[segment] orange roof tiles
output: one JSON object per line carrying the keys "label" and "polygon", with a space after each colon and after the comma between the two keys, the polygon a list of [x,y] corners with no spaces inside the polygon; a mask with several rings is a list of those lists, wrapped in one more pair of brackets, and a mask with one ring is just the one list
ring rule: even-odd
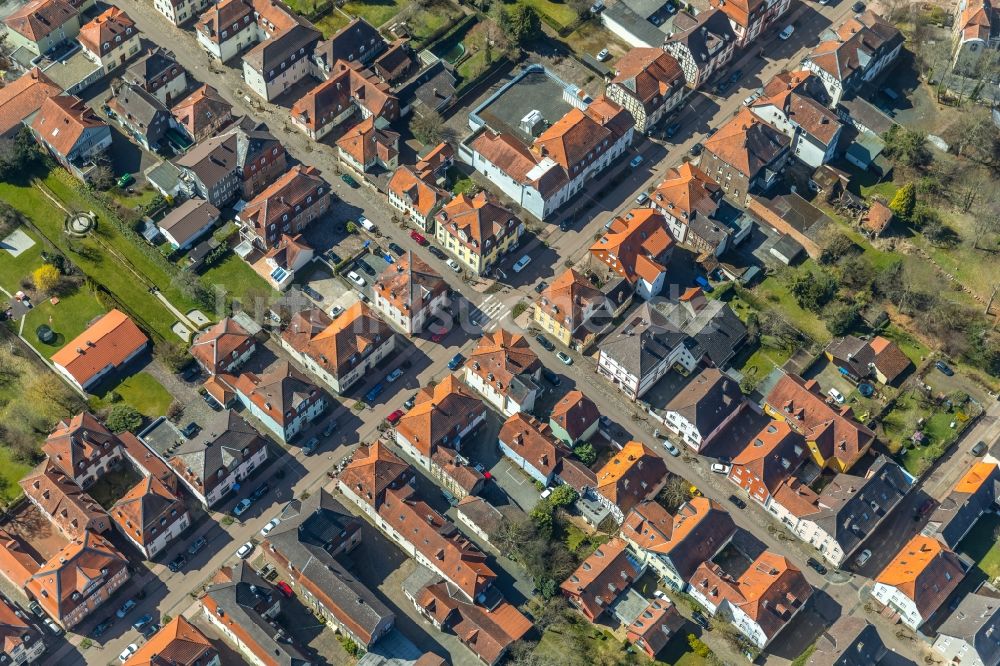
{"label": "orange roof tiles", "polygon": [[377,128],[375,124],[375,116],[370,116],[349,129],[337,140],[336,145],[363,166],[369,165],[377,159],[386,165],[398,156],[398,148],[399,134],[389,130]]}
{"label": "orange roof tiles", "polygon": [[937,609],[965,576],[965,571],[957,555],[937,540],[918,533],[907,543],[876,577],[875,582],[896,588],[915,604],[924,620]]}
{"label": "orange roof tiles", "polygon": [[550,420],[554,422],[565,431],[574,441],[582,437],[586,430],[601,417],[596,404],[579,390],[574,390],[565,394],[553,407],[550,413]]}
{"label": "orange roof tiles", "polygon": [[771,421],[745,445],[732,461],[733,466],[748,470],[771,493],[796,470],[806,453],[802,436],[794,431],[787,422]]}
{"label": "orange roof tiles", "polygon": [[519,455],[528,463],[546,477],[552,475],[561,459],[570,453],[561,441],[555,438],[547,424],[543,424],[533,416],[518,412],[508,418],[503,424],[499,432],[499,440]]}
{"label": "orange roof tiles", "polygon": [[486,409],[482,401],[463,383],[454,375],[449,375],[432,387],[425,387],[418,393],[414,407],[402,417],[396,427],[397,435],[401,435],[424,455],[429,456],[445,436],[453,436],[485,413]]}
{"label": "orange roof tiles", "polygon": [[61,95],[62,90],[37,67],[34,67],[25,74],[0,89],[0,135],[4,134],[15,129],[30,116],[38,111],[47,98]]}
{"label": "orange roof tiles", "polygon": [[160,532],[167,530],[171,524],[179,520],[186,512],[183,502],[155,476],[147,476],[141,480],[120,499],[116,502],[111,511],[112,518],[123,532],[139,544],[148,545],[158,537]]}
{"label": "orange roof tiles", "polygon": [[[278,224],[284,216],[294,220],[301,211],[314,204],[320,198],[327,195],[329,189],[316,168],[299,164],[290,169],[248,203],[239,214],[239,219],[252,225],[261,238],[272,236],[266,229],[272,224]],[[324,194],[319,194],[320,187],[324,190]]]}
{"label": "orange roof tiles", "polygon": [[[52,361],[66,370],[81,386],[85,386],[109,365],[117,367],[146,346],[150,341],[128,316],[115,308],[101,317],[85,331],[68,343],[52,356]],[[54,101],[50,98],[46,103]]]}
{"label": "orange roof tiles", "polygon": [[388,191],[400,199],[408,203],[420,215],[425,218],[434,212],[438,205],[451,196],[447,192],[425,181],[414,169],[407,166],[399,166],[395,171],[388,184]]}
{"label": "orange roof tiles", "polygon": [[80,537],[88,528],[101,533],[110,527],[108,515],[100,505],[74,481],[46,459],[19,482],[27,496],[41,507],[44,512],[50,516],[60,530],[70,538]]}
{"label": "orange roof tiles", "polygon": [[282,338],[295,350],[310,357],[317,365],[338,378],[356,368],[366,355],[380,346],[393,335],[392,329],[383,321],[363,302],[357,301],[333,321],[321,310],[315,308],[294,314],[288,326],[282,333]]}
{"label": "orange roof tiles", "polygon": [[513,234],[520,223],[516,216],[492,195],[483,190],[471,197],[463,193],[458,195],[445,205],[436,215],[436,219],[443,229],[474,254],[484,254],[493,248],[503,236]]}
{"label": "orange roof tiles", "polygon": [[[0,597],[0,642],[5,661],[30,640],[42,640],[29,624],[24,614],[17,609],[4,597]],[[31,649],[36,644],[31,644]]]}
{"label": "orange roof tiles", "polygon": [[654,656],[683,628],[685,620],[679,613],[673,603],[666,599],[657,598],[650,601],[648,606],[643,610],[627,628],[627,639],[635,644],[642,640],[643,649],[650,655]]}
{"label": "orange roof tiles", "polygon": [[952,490],[957,493],[967,493],[971,494],[977,492],[982,485],[997,474],[998,466],[996,463],[990,463],[983,461],[979,461],[963,475]]}
{"label": "orange roof tiles", "polygon": [[635,505],[657,491],[665,479],[667,472],[664,461],[643,443],[636,441],[628,441],[621,450],[605,463],[597,473],[597,492],[619,507],[623,513],[627,513]]}
{"label": "orange roof tiles", "polygon": [[49,435],[42,447],[43,452],[51,462],[72,478],[76,478],[76,474],[95,460],[112,454],[120,443],[117,436],[113,434],[89,412],[80,412],[68,421],[60,421]]}
{"label": "orange roof tiles", "polygon": [[27,582],[39,569],[43,563],[37,558],[34,550],[29,548],[22,540],[0,527],[0,571],[6,579],[19,588],[24,588]]}
{"label": "orange roof tiles", "polygon": [[711,0],[710,4],[714,8],[721,9],[730,19],[734,23],[746,29],[751,25],[751,16],[754,24],[759,20],[759,13],[760,7],[764,4],[763,0]]}
{"label": "orange roof tiles", "polygon": [[648,111],[656,107],[676,89],[684,85],[684,75],[678,63],[674,57],[660,48],[632,48],[615,63],[616,74],[611,83],[620,85],[641,103]]}
{"label": "orange roof tiles", "polygon": [[453,147],[448,142],[441,142],[419,160],[413,168],[416,173],[418,178],[425,181],[433,177],[444,166],[453,162],[455,152]]}
{"label": "orange roof tiles", "polygon": [[61,28],[65,23],[78,15],[78,11],[70,3],[63,0],[32,0],[4,18],[4,24],[11,30],[36,43],[44,39],[53,32]]}
{"label": "orange roof tiles", "polygon": [[724,125],[711,137],[704,142],[704,150],[713,154],[748,178],[752,178],[761,170],[777,158],[789,146],[790,140],[774,128],[756,116],[749,108],[742,107],[736,116]]}
{"label": "orange roof tiles", "polygon": [[393,308],[410,316],[420,311],[449,288],[442,276],[414,252],[407,252],[384,270],[372,287],[375,292],[390,303]]}
{"label": "orange roof tiles", "polygon": [[574,338],[580,340],[585,339],[590,332],[585,328],[586,315],[603,304],[606,298],[603,292],[596,288],[586,277],[569,267],[561,274],[541,293],[535,306],[569,330]]}
{"label": "orange roof tiles", "polygon": [[389,450],[379,439],[369,446],[360,445],[350,463],[340,472],[339,481],[349,488],[356,494],[374,506],[380,505],[386,490],[400,485],[400,479],[408,477],[409,465]]}
{"label": "orange roof tiles", "polygon": [[213,372],[217,372],[233,360],[232,356],[242,346],[252,341],[251,337],[244,327],[231,318],[226,317],[214,325],[204,330],[197,335],[190,349],[190,354],[200,361],[202,365]]}
{"label": "orange roof tiles", "polygon": [[218,652],[204,634],[182,616],[178,616],[153,635],[150,639],[140,646],[139,650],[125,662],[124,666],[193,666],[197,664],[206,664],[218,656]]}
{"label": "orange roof tiles", "polygon": [[874,353],[874,364],[877,370],[885,376],[887,381],[891,383],[901,375],[905,370],[911,366],[911,361],[903,352],[896,343],[882,336],[876,336],[868,343]]}
{"label": "orange roof tiles", "polygon": [[78,97],[66,95],[45,98],[31,124],[32,129],[54,150],[63,157],[67,156],[78,143],[86,130],[106,126],[105,122],[88,106]]}
{"label": "orange roof tiles", "polygon": [[711,216],[718,207],[717,198],[721,192],[720,186],[710,177],[690,162],[685,162],[679,167],[668,171],[663,181],[658,185],[651,198],[654,206],[660,209],[665,209],[667,213],[678,219],[688,222],[698,215]]}
{"label": "orange roof tiles", "polygon": [[631,560],[624,541],[619,538],[613,538],[608,542],[599,546],[560,586],[561,591],[573,600],[590,620],[597,618],[611,605],[613,601],[635,581],[640,573]]}
{"label": "orange roof tiles", "polygon": [[211,135],[214,130],[226,124],[232,120],[232,106],[211,86],[204,84],[179,102],[175,104],[171,112],[173,116],[188,132],[194,138],[199,141]]}
{"label": "orange roof tiles", "polygon": [[309,406],[322,398],[322,391],[303,373],[298,370],[287,361],[278,361],[260,375],[249,373],[240,374],[233,387],[246,397],[264,413],[280,426],[285,426],[289,421],[298,416],[304,404]]}
{"label": "orange roof tiles", "polygon": [[989,41],[992,31],[992,25],[996,18],[990,0],[969,0],[959,16],[955,26],[957,32],[961,33],[963,40],[980,40],[985,42]]}
{"label": "orange roof tiles", "polygon": [[674,243],[667,229],[666,221],[662,214],[651,208],[638,208],[631,211],[624,217],[619,216],[613,219],[610,227],[601,238],[590,247],[591,254],[633,284],[640,278],[652,284],[659,274],[666,271],[666,254],[672,247]]}
{"label": "orange roof tiles", "polygon": [[536,138],[531,148],[532,152],[541,157],[550,157],[568,173],[575,173],[574,168],[593,161],[600,157],[600,149],[606,141],[611,142],[616,141],[626,127],[632,125],[634,121],[630,113],[603,96],[593,101],[585,110],[572,108]]}
{"label": "orange roof tiles", "polygon": [[515,378],[522,375],[533,376],[540,372],[542,365],[537,355],[530,347],[525,337],[519,333],[513,333],[499,327],[493,331],[484,333],[465,363],[466,370],[478,376],[485,384],[493,386],[501,393],[506,394]]}
{"label": "orange roof tiles", "polygon": [[349,63],[339,59],[334,66],[328,79],[320,83],[294,103],[290,111],[291,116],[313,131],[319,130],[343,115],[346,109],[354,103],[363,108],[373,117],[384,117],[389,120],[394,119],[398,113],[399,105],[389,86],[377,78],[372,72],[356,62]]}
{"label": "orange roof tiles", "polygon": [[869,208],[864,214],[862,218],[862,226],[867,230],[877,235],[883,233],[888,227],[894,219],[894,214],[888,206],[878,201],[873,201]]}
{"label": "orange roof tiles", "polygon": [[132,19],[121,9],[111,6],[91,21],[80,28],[78,39],[80,43],[92,53],[99,56],[105,55],[122,44],[122,40],[127,41],[138,36],[138,32]]}
{"label": "orange roof tiles", "polygon": [[717,549],[735,530],[732,520],[720,505],[709,499],[701,496],[692,498],[679,507],[673,516],[664,507],[655,501],[644,501],[635,506],[626,516],[621,529],[622,535],[643,549],[664,555],[686,555],[685,551],[698,548],[706,544]]}

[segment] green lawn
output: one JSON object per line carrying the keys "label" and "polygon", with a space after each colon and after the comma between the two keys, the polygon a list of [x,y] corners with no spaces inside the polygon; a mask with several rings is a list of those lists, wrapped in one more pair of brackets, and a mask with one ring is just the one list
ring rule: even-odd
{"label": "green lawn", "polygon": [[30,466],[13,460],[10,455],[10,451],[0,446],[0,500],[6,505],[22,495],[22,491],[17,482],[24,477],[31,468]]}
{"label": "green lawn", "polygon": [[[44,356],[48,358],[87,328],[90,322],[106,312],[106,310],[86,286],[82,286],[70,295],[60,298],[57,304],[53,305],[49,300],[43,300],[35,303],[35,307],[27,315],[23,331],[25,339]],[[39,341],[34,332],[39,325],[47,325],[58,335],[52,344],[46,344]]]}
{"label": "green lawn", "polygon": [[248,294],[255,295],[267,294],[270,298],[276,298],[280,295],[245,262],[234,253],[229,253],[224,260],[204,272],[201,279],[203,283],[211,288],[218,286],[226,290],[227,297],[241,301],[245,300]]}
{"label": "green lawn", "polygon": [[[173,401],[173,396],[151,375],[145,372],[140,372],[129,377],[116,386],[113,389],[124,401],[149,418],[155,418],[165,415],[170,405]],[[106,400],[106,395],[101,398],[101,405],[110,405]]]}
{"label": "green lawn", "polygon": [[768,376],[774,369],[779,368],[790,358],[791,352],[785,349],[777,348],[761,344],[747,359],[743,366],[738,369],[753,382],[759,382]]}
{"label": "green lawn", "polygon": [[[883,418],[881,423],[890,451],[897,452],[905,443],[909,448],[902,454],[902,464],[912,474],[919,475],[954,442],[962,427],[963,420],[968,418],[958,409],[945,411],[936,406],[924,407],[918,400],[914,393],[910,391],[900,395],[894,406]],[[924,433],[927,443],[920,446],[912,447],[910,438],[917,429]],[[925,420],[922,426],[916,425],[921,417]],[[958,424],[956,428],[951,428],[952,421]]]}
{"label": "green lawn", "polygon": [[43,246],[35,234],[22,225],[19,230],[29,235],[35,241],[35,245],[15,257],[5,250],[0,250],[0,285],[12,293],[20,289],[21,279],[27,276],[36,268],[42,264],[41,255]]}
{"label": "green lawn", "polygon": [[909,359],[917,366],[929,353],[929,349],[912,335],[894,324],[890,324],[881,334],[885,337],[895,342]]}
{"label": "green lawn", "polygon": [[976,567],[981,570],[991,581],[1000,575],[1000,543],[997,531],[1000,527],[1000,515],[989,513],[981,517],[958,546],[957,551],[968,555],[977,563]]}
{"label": "green lawn", "polygon": [[485,50],[478,50],[460,63],[456,70],[462,82],[473,80],[481,73],[485,70],[489,63],[487,63]]}
{"label": "green lawn", "polygon": [[[832,338],[825,324],[816,314],[801,308],[782,280],[775,276],[769,276],[753,290],[769,306],[774,307],[787,322],[813,339],[817,343],[824,345]],[[811,259],[802,265],[808,268]]]}
{"label": "green lawn", "polygon": [[411,36],[415,43],[421,43],[450,22],[460,16],[461,12],[449,2],[437,2],[421,10],[408,22],[411,32]]}
{"label": "green lawn", "polygon": [[379,0],[375,1],[351,0],[342,6],[343,11],[352,16],[363,18],[377,28],[388,22],[409,3],[404,0]]}
{"label": "green lawn", "polygon": [[314,22],[314,24],[323,34],[325,38],[329,38],[349,23],[350,19],[338,11],[334,10]]}
{"label": "green lawn", "polygon": [[148,205],[157,195],[157,191],[152,188],[147,186],[146,188],[140,188],[136,190],[134,194],[130,194],[116,187],[109,192],[114,199],[123,205],[134,209],[140,206]]}
{"label": "green lawn", "polygon": [[517,0],[525,5],[533,8],[538,14],[546,16],[552,21],[564,28],[568,27],[577,21],[579,16],[570,3],[558,2],[551,0]]}

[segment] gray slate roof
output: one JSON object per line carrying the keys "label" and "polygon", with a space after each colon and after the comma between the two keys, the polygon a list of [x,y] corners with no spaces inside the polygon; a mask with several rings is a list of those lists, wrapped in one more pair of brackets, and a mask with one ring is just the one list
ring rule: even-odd
{"label": "gray slate roof", "polygon": [[170,127],[172,117],[169,111],[157,98],[138,86],[130,83],[126,83],[120,87],[111,104],[117,114],[134,129],[144,135],[148,143],[152,146],[159,144]]}
{"label": "gray slate roof", "polygon": [[679,301],[660,303],[656,306],[656,311],[659,316],[655,320],[664,327],[679,330],[690,339],[689,347],[692,354],[696,359],[706,354],[716,367],[722,367],[729,361],[746,338],[747,330],[743,323],[727,304],[719,300],[708,300],[700,310],[695,310],[691,303]]}
{"label": "gray slate roof", "polygon": [[666,406],[666,411],[675,411],[695,426],[703,437],[711,433],[723,423],[743,402],[743,395],[737,383],[731,378],[714,368],[706,368],[689,382]]}
{"label": "gray slate roof", "polygon": [[938,630],[939,634],[963,640],[974,648],[978,657],[985,666],[997,666],[1000,662],[1000,608],[1000,598],[977,593],[971,593],[964,597],[955,610],[942,624]]}
{"label": "gray slate roof", "polygon": [[805,666],[874,666],[887,651],[875,627],[863,619],[855,616],[842,616],[816,640],[816,649]]}
{"label": "gray slate roof", "polygon": [[178,63],[173,53],[165,49],[157,48],[149,51],[146,55],[129,65],[123,77],[127,82],[145,86],[174,67],[183,70],[182,66]]}
{"label": "gray slate roof", "polygon": [[228,471],[237,467],[246,459],[251,458],[266,442],[255,429],[237,413],[231,410],[223,412],[213,412],[202,425],[202,429],[194,438],[183,443],[171,457],[182,462],[202,481],[206,495],[218,482],[217,471],[221,469]]}
{"label": "gray slate roof", "polygon": [[600,346],[602,353],[608,356],[634,376],[641,377],[650,372],[679,345],[685,343],[687,336],[677,328],[658,317],[659,325],[653,323],[653,307],[648,303],[643,303],[633,316],[627,317],[623,323],[603,340]]}

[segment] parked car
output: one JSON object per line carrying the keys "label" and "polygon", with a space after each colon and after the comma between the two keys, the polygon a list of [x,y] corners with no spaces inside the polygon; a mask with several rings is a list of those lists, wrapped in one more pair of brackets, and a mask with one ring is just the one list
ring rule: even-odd
{"label": "parked car", "polygon": [[550,383],[554,386],[559,386],[561,383],[561,379],[559,375],[548,368],[542,367],[542,375],[546,381]]}
{"label": "parked car", "polygon": [[136,630],[136,631],[140,631],[149,624],[153,622],[153,615],[147,614],[141,617],[135,622],[132,624],[132,628]]}
{"label": "parked car", "polygon": [[598,53],[596,57],[599,62],[604,62],[610,59],[611,55],[608,49],[604,48]]}
{"label": "parked car", "polygon": [[151,638],[160,628],[160,624],[153,622],[144,627],[140,632],[143,637],[147,639]]}
{"label": "parked car", "polygon": [[135,643],[131,643],[121,652],[118,658],[121,663],[127,662],[138,650],[138,645]]}
{"label": "parked car", "polygon": [[729,81],[735,83],[741,79],[743,73],[741,69],[736,69],[730,74]]}
{"label": "parked car", "polygon": [[339,423],[337,418],[331,418],[327,424],[323,432],[323,436],[328,437],[334,432],[336,431]]}
{"label": "parked car", "polygon": [[703,151],[703,144],[700,142],[696,142],[689,150],[689,154],[694,157],[698,157]]}
{"label": "parked car", "polygon": [[543,292],[547,288],[548,284],[547,282],[543,280],[534,287],[534,291],[539,294]]}
{"label": "parked car", "polygon": [[358,222],[366,231],[370,232],[374,232],[376,229],[376,225],[363,215],[359,215]]}
{"label": "parked car", "polygon": [[355,189],[359,187],[359,183],[350,175],[345,173],[341,175],[341,180],[350,187]]}
{"label": "parked car", "polygon": [[96,625],[92,633],[95,638],[98,638],[108,631],[113,625],[115,621],[113,617],[107,617]]}
{"label": "parked car", "polygon": [[47,617],[42,621],[48,629],[52,634],[56,636],[60,636],[65,633],[64,629],[53,620]]}
{"label": "parked car", "polygon": [[918,509],[916,513],[916,519],[927,515],[933,510],[935,506],[935,502],[933,498],[927,498],[921,505]]}
{"label": "parked car", "polygon": [[987,447],[986,443],[983,441],[978,441],[971,449],[971,453],[975,456],[980,456],[986,451]]}
{"label": "parked car", "polygon": [[852,11],[855,13],[860,13],[864,11],[866,6],[864,3],[859,0],[852,5]]}
{"label": "parked car", "polygon": [[253,550],[255,546],[250,540],[241,546],[236,552],[236,556],[240,559],[244,559],[248,557]]}
{"label": "parked car", "polygon": [[732,468],[732,464],[718,462],[711,465],[711,471],[715,473],[724,474],[728,474]]}
{"label": "parked car", "polygon": [[396,368],[389,372],[384,380],[388,383],[392,383],[398,379],[404,374],[401,368]]}
{"label": "parked car", "polygon": [[428,242],[426,238],[415,230],[414,230],[409,233],[412,240],[413,240],[422,246],[427,246]]}
{"label": "parked car", "polygon": [[240,516],[248,510],[252,505],[252,500],[248,498],[244,498],[234,507],[233,512],[234,516]]}
{"label": "parked car", "polygon": [[572,221],[568,218],[561,221],[559,225],[560,231],[565,232],[572,228]]}
{"label": "parked car", "polygon": [[365,395],[366,402],[371,403],[381,394],[384,389],[383,383],[378,383]]}
{"label": "parked car", "polygon": [[694,611],[692,614],[692,620],[701,627],[706,630],[711,630],[711,625],[707,618],[698,611]]}
{"label": "parked car", "polygon": [[793,35],[794,31],[794,26],[788,24],[779,34],[779,39],[783,40],[787,40]]}
{"label": "parked car", "polygon": [[366,262],[361,261],[358,262],[358,266],[363,272],[372,277],[377,275],[376,271]]}
{"label": "parked car", "polygon": [[269,490],[269,484],[265,482],[260,485],[252,492],[251,497],[252,500],[257,500],[262,498]]}
{"label": "parked car", "polygon": [[185,438],[190,439],[196,435],[200,427],[194,422],[189,422],[181,431],[181,433]]}
{"label": "parked car", "polygon": [[364,287],[366,284],[365,280],[357,273],[354,271],[349,271],[347,275],[350,281],[360,287]]}
{"label": "parked car", "polygon": [[331,249],[326,252],[326,256],[330,263],[336,265],[342,263],[342,258],[335,251]]}
{"label": "parked car", "polygon": [[572,365],[573,360],[567,353],[560,351],[556,352],[556,356],[563,364],[568,365]]}
{"label": "parked car", "polygon": [[521,272],[531,261],[530,256],[524,255],[514,263],[513,267],[512,267],[515,273]]}
{"label": "parked car", "polygon": [[266,537],[280,522],[280,518],[274,518],[268,522],[260,531],[261,537]]}
{"label": "parked car", "polygon": [[405,250],[400,246],[394,242],[390,242],[388,245],[389,249],[393,252],[398,256],[405,254]]}
{"label": "parked car", "polygon": [[276,588],[287,598],[292,598],[294,595],[292,589],[288,583],[284,581],[277,582]]}
{"label": "parked car", "polygon": [[461,365],[464,360],[463,354],[457,353],[449,360],[448,365],[449,370],[453,371],[458,369]]}
{"label": "parked car", "polygon": [[942,361],[936,361],[935,366],[939,371],[949,377],[954,376],[954,371],[947,364]]}
{"label": "parked car", "polygon": [[664,448],[671,456],[675,457],[679,457],[681,452],[673,443],[668,440],[663,440],[662,444]]}
{"label": "parked car", "polygon": [[45,617],[45,612],[37,601],[31,600],[28,605],[28,607],[32,614],[40,618]]}
{"label": "parked car", "polygon": [[182,554],[180,554],[172,560],[168,565],[168,569],[173,572],[179,572],[187,562],[187,558]]}
{"label": "parked car", "polygon": [[747,505],[743,500],[735,495],[731,495],[728,497],[728,501],[740,509],[745,509]]}
{"label": "parked car", "polygon": [[733,84],[728,80],[721,80],[716,86],[715,91],[717,95],[723,95],[729,88]]}
{"label": "parked car", "polygon": [[189,556],[194,556],[204,548],[207,544],[207,540],[203,537],[198,537],[192,544],[189,548],[188,551]]}
{"label": "parked car", "polygon": [[552,493],[552,488],[545,488],[540,494],[540,498],[544,500],[548,498]]}
{"label": "parked car", "polygon": [[116,618],[122,619],[125,617],[136,607],[137,603],[134,599],[128,598],[116,612]]}
{"label": "parked car", "polygon": [[312,455],[318,447],[319,443],[319,439],[316,437],[312,437],[303,445],[302,450],[308,455]]}
{"label": "parked car", "polygon": [[636,204],[641,206],[649,201],[649,195],[645,192],[641,192],[635,199]]}
{"label": "parked car", "polygon": [[390,414],[386,417],[386,421],[391,425],[395,426],[400,420],[405,413],[402,409],[397,409]]}
{"label": "parked car", "polygon": [[824,565],[814,558],[811,557],[807,559],[807,565],[821,575],[825,575],[828,571]]}
{"label": "parked car", "polygon": [[435,246],[430,246],[428,249],[429,252],[439,260],[446,260],[448,257],[442,250]]}
{"label": "parked car", "polygon": [[664,136],[669,139],[674,137],[677,133],[681,127],[680,123],[674,123],[670,124],[665,131]]}
{"label": "parked car", "polygon": [[845,400],[844,395],[835,388],[829,388],[828,395],[831,399],[840,404],[844,404]]}
{"label": "parked car", "polygon": [[538,343],[545,349],[551,352],[555,350],[555,345],[543,335],[539,334],[535,338]]}
{"label": "parked car", "polygon": [[417,394],[414,394],[403,403],[404,408],[408,410],[413,408],[415,401],[417,397]]}
{"label": "parked car", "polygon": [[629,163],[631,168],[636,168],[643,163],[643,155],[636,155]]}
{"label": "parked car", "polygon": [[463,272],[461,266],[453,259],[449,258],[445,261],[447,266],[457,273]]}

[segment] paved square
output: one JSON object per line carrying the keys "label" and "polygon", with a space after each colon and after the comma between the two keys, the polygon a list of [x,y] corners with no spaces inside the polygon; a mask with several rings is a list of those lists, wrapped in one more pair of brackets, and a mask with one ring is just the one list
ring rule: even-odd
{"label": "paved square", "polygon": [[35,245],[35,241],[22,230],[17,229],[0,242],[0,246],[15,258]]}

